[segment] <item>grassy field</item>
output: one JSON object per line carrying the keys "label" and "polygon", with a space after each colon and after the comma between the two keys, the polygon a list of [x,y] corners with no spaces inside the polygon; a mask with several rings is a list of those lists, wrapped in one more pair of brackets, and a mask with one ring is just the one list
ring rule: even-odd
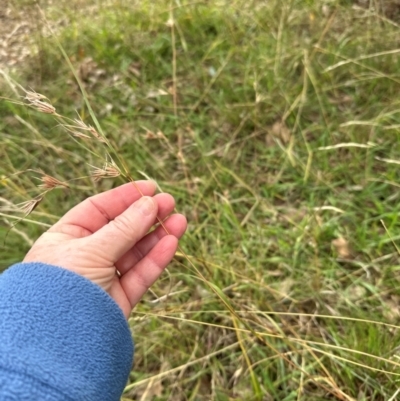
{"label": "grassy field", "polygon": [[[16,0],[9,5],[12,17],[24,19],[31,29],[25,44],[32,55],[4,69],[0,84],[2,96],[21,101],[22,87],[46,95],[59,114],[95,125],[72,71],[57,44],[61,45],[82,83],[101,127],[134,178],[150,177],[177,198],[177,209],[188,217],[189,229],[181,244],[190,261],[181,253],[132,314],[130,321],[136,344],[135,362],[123,400],[262,400],[291,401],[344,400],[371,401],[400,399],[400,325],[400,260],[396,245],[399,241],[400,87],[400,5],[394,0],[353,1],[349,0],[233,0],[195,1],[73,0],[41,5],[48,23],[30,1]],[[21,260],[35,238],[69,208],[88,196],[124,182],[119,178],[95,181],[90,176],[91,166],[102,167],[106,155],[103,143],[71,137],[54,117],[5,100],[0,105],[1,236],[7,238],[1,251],[1,269]],[[40,195],[40,170],[70,184],[70,189],[52,189],[26,220],[9,229],[23,214],[14,206]]]}

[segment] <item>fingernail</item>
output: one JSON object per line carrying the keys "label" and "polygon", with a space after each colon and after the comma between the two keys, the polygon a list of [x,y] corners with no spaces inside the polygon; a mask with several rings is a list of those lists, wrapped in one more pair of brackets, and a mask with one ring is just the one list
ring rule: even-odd
{"label": "fingernail", "polygon": [[154,201],[151,197],[145,196],[138,201],[136,205],[139,210],[142,214],[146,216],[151,214],[155,207]]}

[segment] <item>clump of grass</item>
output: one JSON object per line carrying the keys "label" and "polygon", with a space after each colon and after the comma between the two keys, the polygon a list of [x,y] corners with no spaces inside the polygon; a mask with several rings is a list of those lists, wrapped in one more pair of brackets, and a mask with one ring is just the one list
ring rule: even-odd
{"label": "clump of grass", "polygon": [[[373,2],[367,7],[344,1],[259,2],[225,1],[212,4],[185,2],[170,6],[161,1],[135,3],[111,0],[99,6],[81,1],[74,15],[61,3],[45,12],[51,22],[62,16],[70,22],[57,36],[76,72],[85,69],[82,85],[91,91],[85,95],[107,136],[96,124],[67,65],[51,40],[42,44],[43,67],[27,72],[32,81],[23,84],[49,96],[32,100],[58,107],[52,114],[26,112],[9,103],[0,105],[2,142],[1,196],[16,202],[35,200],[43,191],[29,175],[16,173],[30,169],[58,177],[74,191],[57,186],[9,236],[9,247],[4,250],[4,264],[21,259],[29,241],[37,236],[44,226],[85,196],[126,180],[128,175],[153,177],[177,199],[178,209],[189,217],[189,231],[181,243],[188,257],[204,276],[194,273],[181,253],[170,269],[170,275],[159,281],[130,318],[137,345],[135,366],[124,394],[125,399],[169,399],[368,400],[394,400],[398,393],[398,255],[392,243],[398,241],[398,166],[399,154],[397,23]],[[96,175],[106,176],[116,166],[121,174],[113,180],[96,181]],[[46,81],[48,66],[59,72]],[[4,229],[9,230],[11,215],[7,213]]]}

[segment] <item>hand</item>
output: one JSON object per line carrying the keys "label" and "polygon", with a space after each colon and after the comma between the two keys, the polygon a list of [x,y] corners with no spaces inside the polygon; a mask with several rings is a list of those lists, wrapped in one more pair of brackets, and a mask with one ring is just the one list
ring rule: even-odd
{"label": "hand", "polygon": [[145,196],[143,198],[133,184],[129,183],[87,199],[66,213],[60,220],[38,239],[25,257],[24,262],[42,262],[65,268],[89,279],[106,290],[121,308],[127,318],[132,309],[151,285],[156,281],[175,254],[178,244],[178,240],[184,233],[187,225],[185,217],[179,214],[170,215],[164,223],[170,235],[165,232],[163,227],[159,226],[149,233],[150,228],[157,223],[156,215],[163,221],[173,210],[175,203],[171,195],[164,193],[153,196],[156,188],[153,181],[139,181],[135,183]]}

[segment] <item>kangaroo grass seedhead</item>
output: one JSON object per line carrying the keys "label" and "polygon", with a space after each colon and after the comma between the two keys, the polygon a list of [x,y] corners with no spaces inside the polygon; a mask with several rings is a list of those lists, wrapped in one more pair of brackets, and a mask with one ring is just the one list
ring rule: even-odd
{"label": "kangaroo grass seedhead", "polygon": [[97,132],[95,128],[89,125],[88,128],[89,126],[89,131],[93,136],[94,137],[101,142],[106,143],[106,140]]}
{"label": "kangaroo grass seedhead", "polygon": [[106,141],[97,131],[94,127],[83,122],[81,119],[76,118],[73,120],[74,124],[70,125],[64,125],[64,126],[73,136],[87,139],[91,137],[89,136],[80,131],[85,131],[90,133],[94,138],[101,142],[106,143]]}
{"label": "kangaroo grass seedhead", "polygon": [[45,96],[34,91],[26,91],[24,99],[31,103],[31,102],[47,100],[49,99]]}
{"label": "kangaroo grass seedhead", "polygon": [[48,100],[47,97],[41,94],[37,93],[33,91],[26,91],[24,99],[25,100],[27,101],[29,106],[35,109],[40,112],[48,114],[56,114],[56,109],[49,103],[44,100]]}
{"label": "kangaroo grass seedhead", "polygon": [[40,101],[33,101],[35,102],[31,102],[29,105],[34,108],[38,111],[47,114],[56,114],[56,109],[50,104],[46,102]]}
{"label": "kangaroo grass seedhead", "polygon": [[92,138],[88,135],[82,133],[82,132],[70,130],[71,129],[66,128],[68,132],[70,132],[71,135],[77,138],[87,139],[91,139]]}
{"label": "kangaroo grass seedhead", "polygon": [[99,181],[103,178],[117,177],[121,175],[121,173],[117,166],[112,162],[111,163],[107,162],[103,167],[104,168],[100,168],[92,166],[91,176],[95,182]]}
{"label": "kangaroo grass seedhead", "polygon": [[69,184],[65,182],[63,182],[49,175],[45,174],[41,177],[41,180],[42,184],[38,186],[41,188],[44,188],[50,190],[59,187],[69,188]]}
{"label": "kangaroo grass seedhead", "polygon": [[44,195],[40,195],[35,198],[18,204],[16,205],[19,210],[21,211],[27,216],[36,208],[43,199]]}

